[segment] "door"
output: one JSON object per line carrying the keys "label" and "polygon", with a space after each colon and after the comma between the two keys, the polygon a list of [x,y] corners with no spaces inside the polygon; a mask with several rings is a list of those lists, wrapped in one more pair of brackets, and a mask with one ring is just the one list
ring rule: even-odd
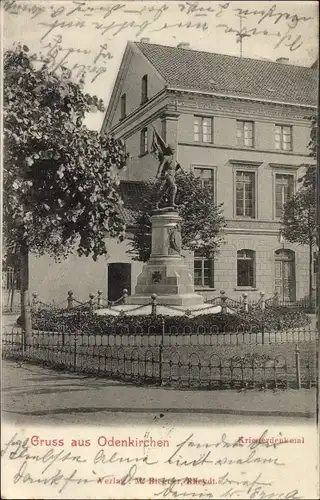
{"label": "door", "polygon": [[112,263],[108,265],[108,301],[115,301],[119,299],[123,294],[123,290],[127,288],[129,296],[131,293],[131,263]]}
{"label": "door", "polygon": [[295,268],[295,259],[294,252],[290,250],[279,250],[275,252],[275,291],[278,292],[279,297],[280,301],[287,302],[294,302],[296,298],[296,291]]}

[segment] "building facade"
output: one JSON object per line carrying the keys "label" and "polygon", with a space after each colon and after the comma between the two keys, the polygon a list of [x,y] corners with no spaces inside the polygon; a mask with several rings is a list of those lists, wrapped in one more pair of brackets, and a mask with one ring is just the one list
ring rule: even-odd
{"label": "building facade", "polygon": [[[213,190],[216,204],[222,203],[227,226],[224,230],[224,243],[212,259],[186,252],[186,258],[194,277],[196,291],[208,297],[217,295],[223,289],[230,298],[239,298],[244,292],[255,301],[263,291],[269,298],[276,290],[283,300],[297,301],[308,296],[308,248],[283,241],[280,232],[280,220],[283,204],[297,189],[297,181],[304,171],[303,165],[312,162],[309,156],[310,118],[316,111],[317,76],[315,68],[300,67],[278,62],[270,62],[195,51],[183,44],[177,47],[167,47],[144,42],[129,42],[125,51],[101,131],[125,140],[130,159],[126,171],[120,174],[122,186],[129,192],[142,182],[155,178],[158,162],[149,154],[154,127],[166,141],[175,146],[177,159],[185,171],[191,171]],[[90,259],[72,256],[62,263],[55,263],[48,257],[30,257],[30,290],[38,293],[44,302],[62,301],[70,288],[79,300],[88,300],[88,294],[100,289],[109,300],[117,300],[125,287],[133,294],[137,276],[143,266],[128,253],[130,234],[125,242],[108,241],[109,254],[95,263]]]}
{"label": "building facade", "polygon": [[308,296],[308,248],[283,241],[279,230],[283,204],[297,189],[297,180],[304,172],[303,164],[310,163],[308,145],[310,134],[310,117],[315,113],[316,77],[314,69],[287,65],[283,63],[254,60],[193,51],[184,45],[176,48],[156,45],[145,42],[128,44],[105,118],[102,130],[125,140],[131,160],[122,180],[126,184],[154,178],[157,166],[156,160],[149,154],[154,127],[166,141],[175,146],[177,159],[186,171],[193,171],[202,182],[212,187],[217,205],[222,203],[227,224],[225,231],[225,242],[212,260],[195,254],[193,269],[196,290],[208,296],[215,295],[217,290],[225,290],[228,296],[236,298],[245,292],[254,300],[262,290],[269,297],[276,291],[283,300],[295,301]]}

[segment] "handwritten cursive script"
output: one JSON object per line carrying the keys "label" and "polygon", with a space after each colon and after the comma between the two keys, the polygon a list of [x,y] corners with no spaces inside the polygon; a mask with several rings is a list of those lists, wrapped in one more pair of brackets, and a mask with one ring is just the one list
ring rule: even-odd
{"label": "handwritten cursive script", "polygon": [[[283,458],[278,456],[278,451],[284,448],[282,444],[270,444],[268,440],[273,440],[266,429],[251,443],[242,436],[230,437],[223,432],[218,439],[211,442],[199,440],[195,433],[190,433],[173,445],[170,450],[164,449],[157,453],[154,448],[141,448],[138,453],[124,448],[113,451],[109,446],[107,450],[101,444],[98,450],[89,447],[82,451],[68,448],[67,440],[52,440],[63,445],[62,449],[53,447],[46,447],[40,450],[31,445],[30,438],[21,438],[17,432],[5,443],[1,452],[2,458],[10,467],[12,484],[28,486],[36,485],[55,489],[60,493],[78,486],[85,488],[91,484],[104,485],[114,485],[119,488],[138,486],[153,487],[152,496],[164,498],[213,498],[290,499],[297,500],[303,498],[296,487],[281,491],[274,486],[275,470],[286,470],[286,463]],[[158,477],[160,471],[166,475]],[[196,485],[199,491],[192,491]],[[94,440],[86,440],[89,444]]]}

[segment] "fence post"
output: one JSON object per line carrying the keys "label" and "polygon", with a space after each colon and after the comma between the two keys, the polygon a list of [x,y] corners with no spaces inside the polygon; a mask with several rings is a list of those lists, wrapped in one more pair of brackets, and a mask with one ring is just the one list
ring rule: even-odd
{"label": "fence post", "polygon": [[89,307],[90,311],[93,311],[94,307],[94,297],[95,297],[91,292],[89,295]]}
{"label": "fence post", "polygon": [[227,304],[226,306],[227,297],[225,295],[225,291],[221,290],[220,293],[220,298],[221,312],[225,314],[227,313]]}
{"label": "fence post", "polygon": [[33,292],[32,295],[32,312],[36,312],[36,307],[38,294],[35,292]]}
{"label": "fence post", "polygon": [[243,296],[243,301],[244,311],[247,312],[248,312],[248,295],[247,293],[243,293],[242,298]]}
{"label": "fence post", "polygon": [[122,303],[125,304],[126,299],[128,296],[128,291],[127,289],[123,289]]}
{"label": "fence post", "polygon": [[162,330],[160,343],[159,348],[159,385],[162,386],[162,376],[163,370],[162,372],[163,366],[163,348],[164,344],[165,326],[165,321],[163,317],[162,320]]}
{"label": "fence post", "polygon": [[296,344],[295,351],[296,373],[296,377],[297,387],[299,389],[301,389],[301,380],[300,361],[300,351],[299,346],[300,345]]}
{"label": "fence post", "polygon": [[71,290],[68,291],[67,306],[68,310],[72,309],[73,307],[73,291]]}
{"label": "fence post", "polygon": [[102,305],[102,292],[103,291],[99,290],[97,292],[97,308],[100,309]]}
{"label": "fence post", "polygon": [[151,313],[154,318],[157,314],[157,294],[153,293],[151,296],[152,302],[152,308]]}
{"label": "fence post", "polygon": [[77,340],[78,340],[76,336],[77,334],[77,330],[74,335],[75,335],[74,340],[74,345],[73,362],[73,367],[74,371],[76,371],[77,359]]}
{"label": "fence post", "polygon": [[263,310],[264,312],[265,308],[265,292],[260,292],[261,301],[260,306],[262,311]]}

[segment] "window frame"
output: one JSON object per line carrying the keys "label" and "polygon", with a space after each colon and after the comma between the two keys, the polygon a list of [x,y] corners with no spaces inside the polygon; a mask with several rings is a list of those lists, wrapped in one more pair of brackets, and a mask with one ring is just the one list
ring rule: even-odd
{"label": "window frame", "polygon": [[[195,249],[194,254],[193,263],[194,285],[194,289],[214,289],[214,257],[209,258],[201,253],[201,251],[196,251]],[[201,284],[196,283],[195,272],[195,265],[196,261],[201,263]],[[209,270],[209,274],[208,279],[209,283],[207,285],[205,282],[205,269]],[[208,262],[208,267],[206,269],[205,265],[206,262]]]}
{"label": "window frame", "polygon": [[[237,124],[236,133],[236,143],[238,147],[240,147],[248,149],[254,149],[255,147],[255,122],[252,120],[236,119],[236,126]],[[252,128],[252,145],[249,145],[249,146],[245,144],[245,125],[247,124],[251,124]],[[238,130],[242,131],[241,132],[241,142],[239,145],[238,140]],[[242,124],[243,126],[240,130],[238,127],[239,124]]]}
{"label": "window frame", "polygon": [[[251,249],[246,248],[242,248],[238,250],[237,249],[236,264],[237,289],[242,288],[252,289],[256,287],[256,251]],[[252,283],[250,284],[243,284],[239,283],[239,261],[242,262],[251,262],[252,264]],[[251,258],[244,258],[246,257],[239,258],[239,254],[242,252],[247,252],[251,254]],[[249,275],[248,269],[246,272]]]}
{"label": "window frame", "polygon": [[126,98],[126,93],[124,93],[121,95],[120,102],[120,120],[122,120],[127,117],[126,110],[126,103],[127,105]]}
{"label": "window frame", "polygon": [[317,287],[318,277],[320,270],[319,271],[319,266],[320,260],[319,251],[315,251],[313,252],[312,261],[313,259],[312,266],[312,283],[313,287]]}
{"label": "window frame", "polygon": [[140,132],[140,155],[138,156],[143,156],[148,153],[148,127],[143,127]]}
{"label": "window frame", "polygon": [[141,105],[147,102],[149,98],[148,95],[148,76],[146,73],[141,79]]}
{"label": "window frame", "polygon": [[[192,164],[192,170],[196,178],[198,178],[196,175],[196,171],[199,170],[205,170],[209,171],[210,169],[212,176],[212,191],[215,204],[216,202],[216,183],[217,185],[216,178],[216,174],[217,176],[216,170],[216,166],[197,164],[199,163],[195,164]],[[199,180],[203,180],[200,178],[199,176]]]}
{"label": "window frame", "polygon": [[[240,164],[239,167],[236,167],[234,173],[235,178],[234,181],[234,214],[236,218],[249,219],[257,219],[257,173],[255,170],[243,168]],[[253,180],[252,195],[253,193],[252,215],[247,215],[245,212],[243,215],[237,214],[237,173],[249,174],[252,176]],[[244,209],[245,207],[245,197],[243,197]]]}
{"label": "window frame", "polygon": [[[13,290],[15,291],[19,291],[20,289],[20,277],[19,273],[15,272],[15,271],[14,267],[10,266],[6,266],[8,267],[3,268],[2,277],[2,290],[9,291]],[[11,287],[13,283],[14,287]]]}
{"label": "window frame", "polygon": [[300,167],[299,165],[295,165],[275,163],[270,162],[269,165],[272,169],[272,214],[273,220],[278,221],[281,219],[276,216],[277,211],[276,210],[276,174],[285,175],[293,175],[293,196],[296,192],[297,186],[297,173]]}
{"label": "window frame", "polygon": [[[287,152],[292,152],[293,150],[293,126],[288,124],[285,124],[275,123],[274,134],[274,146],[276,151]],[[290,149],[286,149],[282,146],[287,143],[284,140],[284,136],[285,136],[284,132],[284,128],[289,128],[290,132],[289,137],[290,135]],[[280,146],[278,149],[276,146],[277,142],[276,138],[277,132],[277,127],[280,127]]]}
{"label": "window frame", "polygon": [[[283,202],[284,198],[284,190],[283,188],[281,194],[282,198],[282,205],[281,209],[277,206],[277,185],[278,187],[277,178],[279,176],[291,178],[292,184],[292,188],[291,197],[294,195],[295,189],[295,176],[293,173],[285,172],[275,172],[274,177],[274,200],[275,200],[274,204],[275,216],[276,219],[280,219],[282,216],[283,211],[283,207],[286,202],[289,198],[288,196],[287,200]],[[284,187],[284,184],[281,185]]]}
{"label": "window frame", "polygon": [[[214,123],[213,116],[199,115],[193,115],[193,142],[197,144],[212,144],[214,143],[213,136],[213,129]],[[203,121],[205,120],[210,120],[210,126],[211,130],[210,141],[204,141],[204,132]],[[195,129],[195,122],[197,118],[199,121],[198,125],[199,129],[197,135],[199,135],[199,140],[195,139],[196,134]]]}

